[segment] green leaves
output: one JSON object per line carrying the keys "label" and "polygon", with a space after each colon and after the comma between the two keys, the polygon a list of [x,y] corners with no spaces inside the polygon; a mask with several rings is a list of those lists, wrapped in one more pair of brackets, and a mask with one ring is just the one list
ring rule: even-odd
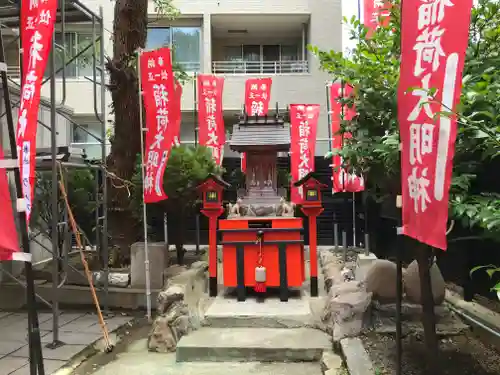
{"label": "green leaves", "polygon": [[[367,30],[355,17],[343,20],[350,27],[351,39],[359,41],[348,58],[338,51],[324,51],[309,45],[309,50],[318,58],[323,69],[331,75],[332,80],[343,81],[354,87],[354,97],[345,104],[355,107],[359,115],[349,122],[341,121],[341,132],[350,131],[354,136],[339,153],[348,165],[354,166],[368,175],[368,192],[376,198],[392,194],[398,189],[400,168],[399,157],[399,134],[397,114],[397,90],[399,79],[400,57],[400,21],[399,6],[391,7],[391,19],[389,25],[379,29],[366,39]],[[474,8],[470,30],[470,41],[466,56],[461,100],[456,113],[446,110],[436,113],[435,120],[440,116],[456,117],[458,122],[454,170],[450,200],[451,217],[461,221],[463,225],[483,229],[485,235],[500,239],[500,197],[494,194],[472,190],[477,175],[485,173],[483,163],[500,155],[500,43],[500,2],[489,0],[480,0],[478,6]],[[430,88],[428,93],[431,101],[437,88]],[[326,154],[324,158],[331,158],[336,152]]]}
{"label": "green leaves", "polygon": [[[211,173],[221,175],[223,170],[216,165],[209,150],[205,147],[197,146],[197,147],[183,145],[172,148],[164,174],[163,188],[168,197],[163,203],[168,209],[181,210],[187,210],[193,207],[196,203],[198,199],[198,194],[196,187]],[[142,220],[142,181],[141,162],[140,155],[138,155],[136,168],[136,172],[132,180],[135,186],[132,198],[131,207],[136,214],[138,220]]]}

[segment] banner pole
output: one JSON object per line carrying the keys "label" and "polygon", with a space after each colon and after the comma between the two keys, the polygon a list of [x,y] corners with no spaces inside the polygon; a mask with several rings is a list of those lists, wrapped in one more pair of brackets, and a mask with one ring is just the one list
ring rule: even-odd
{"label": "banner pole", "polygon": [[[198,141],[199,132],[198,115],[198,76],[198,72],[194,72],[194,99],[193,101],[194,105],[193,109],[194,125],[195,147],[197,147],[199,142]],[[197,255],[200,251],[200,214],[198,210],[195,216],[195,241],[196,239],[195,247]]]}
{"label": "banner pole", "polygon": [[353,224],[353,248],[357,247],[356,246],[356,239],[357,241],[356,234],[356,203],[355,198],[356,200],[355,192],[352,192],[352,206]]}
{"label": "banner pole", "polygon": [[[30,375],[45,375],[44,361],[43,360],[38,317],[36,302],[36,295],[34,283],[34,277],[31,260],[30,244],[28,223],[26,213],[26,206],[22,186],[20,168],[14,168],[14,178],[17,196],[16,205],[18,215],[22,249],[26,257],[25,265],[26,285],[26,301],[28,312],[28,333],[29,363]],[[3,91],[5,110],[11,155],[11,159],[18,161],[18,156],[15,127],[9,88],[7,71],[7,67],[1,73],[1,78]],[[22,69],[23,63],[22,36],[22,30],[21,29],[19,43],[20,47],[21,85],[23,85],[24,70]],[[6,63],[4,43],[2,33],[0,30],[0,62]],[[21,21],[21,8],[26,5],[21,0],[19,3],[19,18]]]}
{"label": "banner pole", "polygon": [[139,119],[140,123],[141,159],[141,172],[143,184],[143,220],[144,242],[145,251],[144,258],[145,270],[146,292],[147,317],[150,322],[152,318],[151,297],[150,274],[149,251],[148,244],[147,221],[147,209],[145,201],[145,165],[144,161],[145,157],[144,142],[144,137],[147,131],[147,127],[144,127],[143,110],[143,96],[141,74],[140,58],[143,51],[139,50],[137,64],[139,99]]}

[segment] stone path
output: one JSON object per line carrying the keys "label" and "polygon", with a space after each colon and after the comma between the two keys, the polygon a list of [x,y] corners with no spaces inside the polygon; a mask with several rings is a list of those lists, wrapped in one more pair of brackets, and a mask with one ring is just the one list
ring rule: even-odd
{"label": "stone path", "polygon": [[147,352],[146,340],[140,340],[131,348],[127,352],[120,354],[117,360],[108,364],[96,371],[93,375],[198,375],[306,375],[322,375],[321,366],[319,362],[293,363],[227,362],[186,362],[182,363],[176,362],[176,353],[165,354]]}
{"label": "stone path", "polygon": [[[59,340],[66,344],[54,349],[49,349],[44,346],[52,342],[53,338],[52,330],[53,326],[52,313],[39,313],[42,348],[44,358],[45,372],[48,375],[52,374],[63,366],[71,359],[103,336],[101,332],[96,315],[83,312],[62,312],[59,318]],[[26,312],[13,313],[0,311],[0,375],[29,375],[29,356],[27,335],[28,317]],[[129,316],[116,316],[106,319],[109,332],[113,331],[132,320]]]}

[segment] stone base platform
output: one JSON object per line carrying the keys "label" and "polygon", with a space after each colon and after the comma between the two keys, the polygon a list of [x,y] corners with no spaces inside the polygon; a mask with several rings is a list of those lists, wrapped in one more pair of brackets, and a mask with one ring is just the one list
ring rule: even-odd
{"label": "stone base platform", "polygon": [[[146,294],[144,289],[108,287],[108,304],[111,309],[117,309],[133,310],[146,308]],[[64,306],[93,306],[93,299],[89,287],[85,286],[65,285],[59,291],[59,303]],[[16,310],[25,306],[26,292],[24,288],[18,284],[4,283],[0,288],[0,309],[11,310]],[[35,289],[37,294],[49,302],[53,301],[52,282],[36,282]],[[161,290],[153,290],[151,292],[152,308],[156,308],[158,294]],[[100,302],[103,303],[105,296],[103,291],[96,290]]]}

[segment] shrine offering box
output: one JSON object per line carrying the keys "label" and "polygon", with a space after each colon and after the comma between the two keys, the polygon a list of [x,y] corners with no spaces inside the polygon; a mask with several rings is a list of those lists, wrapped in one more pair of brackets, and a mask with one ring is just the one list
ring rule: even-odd
{"label": "shrine offering box", "polygon": [[[278,287],[282,288],[295,287],[301,287],[305,279],[305,268],[304,249],[302,236],[303,226],[302,219],[294,217],[244,217],[223,220],[219,220],[219,231],[222,235],[223,255],[223,279],[225,287],[255,287],[255,269],[258,263],[259,249],[262,245],[263,264],[267,272],[266,283],[267,287]],[[258,238],[258,231],[264,232],[260,244]]]}

